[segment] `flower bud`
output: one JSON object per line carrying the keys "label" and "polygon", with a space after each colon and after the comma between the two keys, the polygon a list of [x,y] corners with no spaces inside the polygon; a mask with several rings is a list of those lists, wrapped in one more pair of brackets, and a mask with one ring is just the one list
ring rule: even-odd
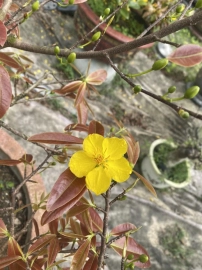
{"label": "flower bud", "polygon": [[54,52],[57,56],[60,52],[60,50],[59,46],[55,46],[54,48]]}
{"label": "flower bud", "polygon": [[181,5],[178,5],[176,9],[176,13],[180,13],[185,9],[185,5],[183,4],[179,4]]}
{"label": "flower bud", "polygon": [[141,85],[136,85],[133,89],[134,93],[137,94],[140,92],[141,92],[142,88]]}
{"label": "flower bud", "polygon": [[152,67],[152,70],[159,70],[164,68],[168,63],[168,59],[165,58],[155,61]]}
{"label": "flower bud", "polygon": [[121,201],[123,201],[127,199],[127,197],[128,196],[124,195],[118,199]]}
{"label": "flower bud", "polygon": [[32,6],[32,11],[34,12],[38,10],[40,6],[40,5],[39,1],[35,1]]}
{"label": "flower bud", "polygon": [[202,8],[202,0],[198,0],[196,3],[195,8]]}
{"label": "flower bud", "polygon": [[174,93],[176,90],[176,86],[172,86],[168,88],[168,93]]}
{"label": "flower bud", "polygon": [[76,57],[76,53],[74,52],[72,52],[72,54],[71,52],[67,58],[68,63],[73,63],[75,61]]}
{"label": "flower bud", "polygon": [[186,91],[184,95],[184,98],[188,99],[192,99],[193,98],[197,95],[200,90],[200,87],[196,86],[193,86],[188,89]]}
{"label": "flower bud", "polygon": [[134,259],[134,255],[133,254],[129,254],[127,257],[127,260],[133,260]]}
{"label": "flower bud", "polygon": [[104,11],[104,15],[107,15],[105,16],[109,15],[110,11],[110,8],[106,8]]}
{"label": "flower bud", "polygon": [[147,255],[145,254],[141,254],[139,257],[139,261],[142,263],[146,263],[149,259]]}
{"label": "flower bud", "polygon": [[182,109],[181,108],[178,112],[178,113],[180,117],[185,119],[189,118],[189,113],[185,111]]}
{"label": "flower bud", "polygon": [[70,5],[74,4],[75,1],[73,0],[69,0],[69,3],[68,4]]}
{"label": "flower bud", "polygon": [[96,41],[100,38],[101,34],[101,32],[99,31],[97,32],[92,36],[91,41],[95,42]]}

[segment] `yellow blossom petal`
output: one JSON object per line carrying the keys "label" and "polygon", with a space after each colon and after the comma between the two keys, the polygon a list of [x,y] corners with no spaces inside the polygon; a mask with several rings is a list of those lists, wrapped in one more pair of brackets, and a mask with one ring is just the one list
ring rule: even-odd
{"label": "yellow blossom petal", "polygon": [[99,195],[102,193],[106,192],[110,186],[111,182],[111,177],[106,173],[105,169],[101,166],[97,167],[90,172],[88,174],[86,178],[86,184],[88,189],[92,191],[97,195]]}
{"label": "yellow blossom petal", "polygon": [[127,144],[125,140],[123,139],[112,137],[114,138],[105,138],[103,142],[103,149],[104,157],[108,159],[109,160],[116,160],[121,158],[126,153],[127,149]]}
{"label": "yellow blossom petal", "polygon": [[104,138],[104,137],[98,134],[91,134],[85,138],[83,144],[83,150],[91,157],[92,157],[96,154],[101,154],[102,152],[102,145]]}
{"label": "yellow blossom petal", "polygon": [[107,164],[107,170],[110,175],[111,175],[112,179],[116,181],[117,182],[123,182],[127,180],[132,172],[132,169],[129,163],[126,159],[122,157],[121,159],[113,161],[108,161]]}
{"label": "yellow blossom petal", "polygon": [[95,168],[97,163],[96,163],[94,159],[90,158],[84,151],[79,151],[74,154],[73,155],[70,160],[69,165],[70,169],[74,175],[75,173],[75,175],[80,178],[87,175],[89,172]]}

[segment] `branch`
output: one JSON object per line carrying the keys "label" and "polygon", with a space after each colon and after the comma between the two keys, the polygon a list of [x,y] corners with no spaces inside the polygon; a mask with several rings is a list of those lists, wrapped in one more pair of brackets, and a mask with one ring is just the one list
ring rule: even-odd
{"label": "branch", "polygon": [[[202,10],[200,10],[193,15],[189,17],[175,22],[162,29],[144,37],[134,40],[130,42],[119,45],[109,49],[98,51],[77,52],[77,59],[81,59],[96,58],[103,57],[104,54],[108,54],[109,56],[126,52],[147,44],[154,42],[158,39],[166,36],[179,30],[189,26],[194,25],[202,21]],[[4,47],[11,47],[20,49],[26,51],[43,54],[55,55],[53,47],[33,45],[29,43],[23,42],[19,40],[11,41],[10,42],[8,37],[8,41],[6,42]],[[58,56],[67,57],[71,53],[71,49],[61,49]]]}

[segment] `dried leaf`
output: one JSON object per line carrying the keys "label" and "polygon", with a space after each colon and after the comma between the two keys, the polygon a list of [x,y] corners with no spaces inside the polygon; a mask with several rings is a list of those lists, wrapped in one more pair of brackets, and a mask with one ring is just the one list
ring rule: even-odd
{"label": "dried leaf", "polygon": [[104,136],[104,128],[102,124],[94,120],[90,122],[89,127],[89,134],[91,134],[96,133],[101,135]]}
{"label": "dried leaf", "polygon": [[98,70],[94,72],[93,72],[87,76],[86,80],[88,84],[96,85],[100,85],[105,81],[107,77],[107,73],[106,70],[102,69]]}
{"label": "dried leaf", "polygon": [[174,51],[167,57],[169,61],[181,66],[188,67],[194,66],[202,62],[202,47],[194,44],[186,44],[188,45],[184,45],[178,48]]}
{"label": "dried leaf", "polygon": [[28,140],[28,141],[35,142],[45,143],[52,144],[81,144],[83,143],[83,139],[67,134],[56,132],[47,132],[45,133],[38,134],[31,136]]}
{"label": "dried leaf", "polygon": [[0,23],[0,34],[1,32],[0,39],[0,46],[4,46],[5,43],[7,39],[7,30],[3,22],[1,20]]}
{"label": "dried leaf", "polygon": [[156,197],[157,197],[156,191],[155,190],[150,182],[141,175],[135,171],[133,169],[134,174],[140,179],[148,190]]}
{"label": "dried leaf", "polygon": [[0,118],[2,118],[10,106],[12,98],[12,90],[10,80],[10,78],[7,71],[6,70],[1,64],[0,67]]}

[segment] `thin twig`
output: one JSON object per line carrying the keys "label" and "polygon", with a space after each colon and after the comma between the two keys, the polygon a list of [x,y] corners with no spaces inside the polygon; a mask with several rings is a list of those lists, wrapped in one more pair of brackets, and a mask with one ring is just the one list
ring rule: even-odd
{"label": "thin twig", "polygon": [[190,0],[190,1],[186,7],[183,11],[179,18],[179,20],[183,19],[183,18],[185,15],[187,11],[191,6],[194,1],[195,0]]}

